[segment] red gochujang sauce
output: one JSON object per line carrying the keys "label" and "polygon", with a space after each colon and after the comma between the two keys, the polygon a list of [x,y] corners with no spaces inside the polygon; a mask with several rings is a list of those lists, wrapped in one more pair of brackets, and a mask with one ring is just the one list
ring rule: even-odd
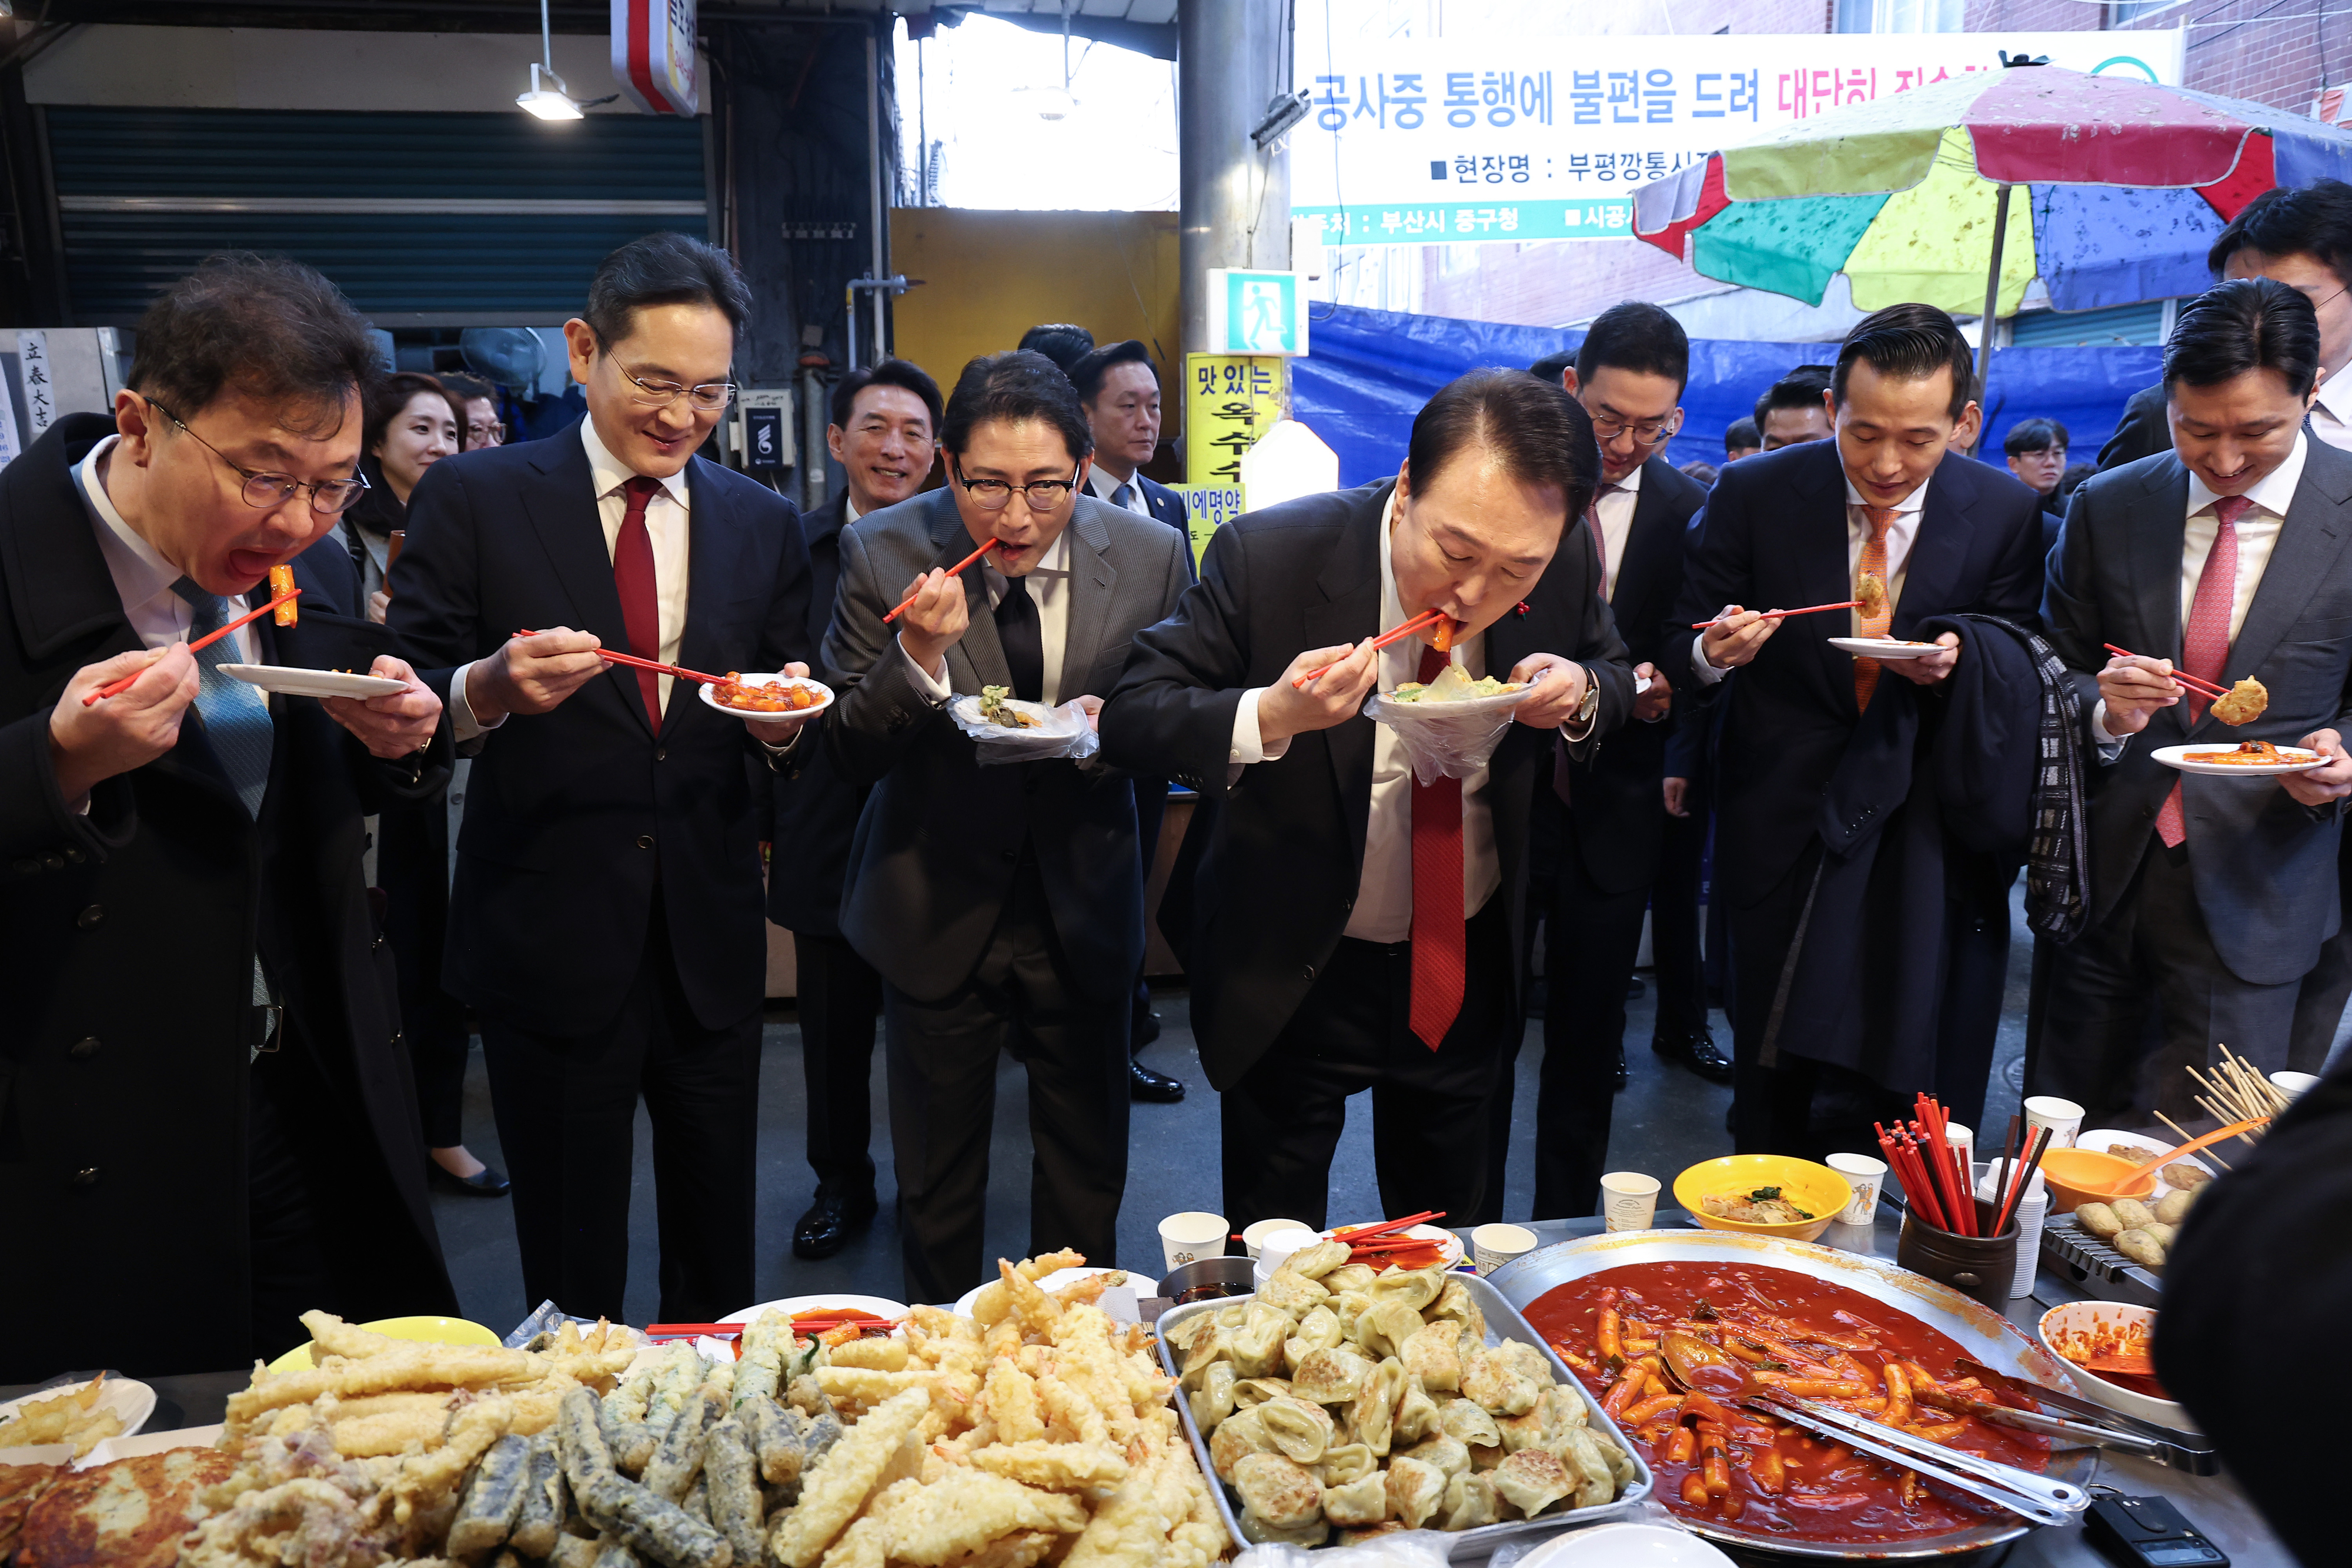
{"label": "red gochujang sauce", "polygon": [[[1887,1363],[1917,1365],[1937,1384],[1979,1399],[2032,1407],[1962,1376],[1956,1364],[1963,1347],[1916,1318],[1851,1289],[1783,1269],[1683,1261],[1638,1263],[1610,1270],[1544,1294],[1524,1314],[1597,1396],[1605,1396],[1669,1327],[1724,1346],[1768,1375],[1791,1378],[1820,1372],[1861,1393],[1811,1396],[1853,1414],[1887,1419]],[[1998,1507],[1915,1478],[1906,1489],[1901,1469],[1756,1412],[1732,1407],[1728,1427],[1690,1412],[1659,1408],[1667,1396],[1647,1383],[1627,1411],[1654,1410],[1636,1424],[1617,1416],[1630,1440],[1643,1449],[1656,1476],[1655,1499],[1679,1515],[1805,1541],[1864,1543],[1895,1542],[2015,1519]],[[1936,1407],[1915,1387],[1908,1427],[1950,1446],[2037,1472],[2047,1466],[2048,1444],[2039,1437]],[[1729,1490],[1697,1500],[1685,1496],[1685,1479],[1703,1471],[1699,1457],[1675,1458],[1676,1426],[1689,1426],[1681,1446],[1706,1431],[1723,1445]],[[1616,1311],[1621,1352],[1613,1365],[1597,1343],[1604,1309]]]}

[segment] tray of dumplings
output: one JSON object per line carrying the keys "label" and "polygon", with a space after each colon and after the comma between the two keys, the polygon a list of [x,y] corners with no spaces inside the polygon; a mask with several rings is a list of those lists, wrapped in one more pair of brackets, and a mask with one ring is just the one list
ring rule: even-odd
{"label": "tray of dumplings", "polygon": [[1159,1319],[1161,1360],[1181,1384],[1176,1408],[1236,1540],[1316,1547],[1355,1543],[1381,1533],[1420,1528],[1453,1533],[1452,1556],[1485,1556],[1503,1539],[1614,1519],[1652,1492],[1648,1464],[1515,1307],[1478,1275],[1432,1269],[1410,1270],[1350,1261],[1346,1245],[1328,1241],[1296,1253],[1253,1297],[1179,1306]]}

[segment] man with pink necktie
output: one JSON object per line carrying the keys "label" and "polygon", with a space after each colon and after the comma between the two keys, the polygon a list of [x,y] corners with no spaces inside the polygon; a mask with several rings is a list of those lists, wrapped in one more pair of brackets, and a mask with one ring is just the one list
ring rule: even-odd
{"label": "man with pink necktie", "polygon": [[[2352,455],[2310,438],[2303,423],[2315,395],[2320,332],[2308,298],[2279,281],[2246,278],[2220,284],[2183,308],[2165,354],[2164,382],[2174,450],[2103,473],[2077,491],[2049,578],[2043,612],[2051,640],[2074,671],[2097,767],[2090,792],[2091,925],[2072,943],[2045,951],[2042,993],[2029,1036],[2028,1091],[2077,1100],[2096,1125],[2139,1125],[2154,1108],[2181,1119],[2197,1114],[2186,1065],[2203,1066],[2218,1040],[2267,1070],[2284,1067],[2300,982],[2339,926],[2337,801],[2352,792],[2352,766],[2342,739],[2352,687]],[[2188,742],[2225,749],[2246,738],[2311,747],[2331,758],[2323,768],[2281,777],[2219,778],[2184,774],[2156,760],[2158,748]],[[2269,690],[2267,709],[2240,727],[2221,723],[2208,700],[2170,678],[2176,658],[2180,671],[2222,687],[2252,675]]]}

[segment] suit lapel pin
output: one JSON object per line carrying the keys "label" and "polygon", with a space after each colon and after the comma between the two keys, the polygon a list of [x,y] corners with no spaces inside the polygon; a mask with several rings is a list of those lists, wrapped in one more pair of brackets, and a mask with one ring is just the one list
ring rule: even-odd
{"label": "suit lapel pin", "polygon": [[1525,601],[1520,601],[1516,606],[1516,614],[1522,617],[1528,615],[1530,612],[1530,606]]}

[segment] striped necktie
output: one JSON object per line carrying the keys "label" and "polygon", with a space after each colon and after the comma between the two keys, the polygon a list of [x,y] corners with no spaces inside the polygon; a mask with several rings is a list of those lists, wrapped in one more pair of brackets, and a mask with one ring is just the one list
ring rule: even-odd
{"label": "striped necktie", "polygon": [[[200,684],[196,705],[209,745],[249,815],[257,819],[268,780],[274,741],[274,728],[265,695],[258,688],[222,673],[222,666],[241,662],[233,638],[223,638],[197,653]],[[191,642],[218,629],[232,616],[228,601],[183,576],[173,589],[192,609]]]}

